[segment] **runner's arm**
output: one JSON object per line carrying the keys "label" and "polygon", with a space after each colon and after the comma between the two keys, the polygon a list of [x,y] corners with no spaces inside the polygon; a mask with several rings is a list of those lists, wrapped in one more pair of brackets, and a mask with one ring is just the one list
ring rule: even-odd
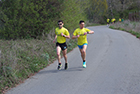
{"label": "runner's arm", "polygon": [[75,39],[79,37],[81,35],[74,36],[73,34],[72,39]]}
{"label": "runner's arm", "polygon": [[70,39],[70,36],[68,35],[69,36],[63,35],[63,37]]}
{"label": "runner's arm", "polygon": [[62,32],[61,35],[66,38],[70,39],[70,35],[64,35]]}
{"label": "runner's arm", "polygon": [[89,31],[88,34],[93,34],[95,32],[93,31]]}
{"label": "runner's arm", "polygon": [[57,37],[57,35],[55,35],[55,37],[53,41],[54,44]]}
{"label": "runner's arm", "polygon": [[85,32],[84,35],[89,34],[93,34],[95,32],[93,31],[88,31],[90,32]]}

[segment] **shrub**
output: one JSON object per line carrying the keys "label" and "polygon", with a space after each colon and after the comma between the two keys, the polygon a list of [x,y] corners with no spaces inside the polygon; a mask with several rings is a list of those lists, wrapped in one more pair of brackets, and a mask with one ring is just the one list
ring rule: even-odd
{"label": "shrub", "polygon": [[32,37],[35,38],[38,36],[42,35],[42,33],[47,32],[52,28],[54,24],[54,20],[55,22],[58,16],[59,18],[60,6],[58,5],[61,5],[60,0],[40,0],[39,1],[37,0],[31,1],[33,0],[4,0],[2,4],[1,18],[5,21],[4,26],[4,27],[1,31],[0,29],[0,34],[1,38],[10,39],[24,38],[28,38]]}
{"label": "shrub", "polygon": [[115,27],[111,26],[108,28],[115,29],[113,28]]}
{"label": "shrub", "polygon": [[140,31],[139,30],[140,26],[139,28],[140,23],[138,22],[130,22],[129,20],[125,20],[127,21],[124,21],[124,23],[116,23],[110,26],[110,28],[114,29],[118,29],[124,31],[126,31],[134,35],[138,38],[140,37]]}
{"label": "shrub", "polygon": [[0,38],[9,39],[18,39],[18,38],[22,39],[36,38],[39,36],[41,36],[43,34],[48,34],[52,28],[56,27],[57,21],[60,19],[64,20],[65,26],[67,28],[71,31],[75,26],[78,26],[79,20],[87,20],[86,17],[85,10],[82,6],[86,1],[79,2],[79,0],[33,0],[35,1],[29,0],[3,0],[2,7],[0,7],[3,10],[1,11],[0,12],[0,19],[4,21],[4,22],[1,23],[4,25],[3,28],[0,28]]}

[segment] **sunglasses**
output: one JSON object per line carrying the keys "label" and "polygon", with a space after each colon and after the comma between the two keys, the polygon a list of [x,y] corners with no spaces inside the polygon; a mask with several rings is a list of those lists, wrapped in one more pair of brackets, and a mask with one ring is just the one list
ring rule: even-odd
{"label": "sunglasses", "polygon": [[61,25],[63,24],[59,24],[57,25]]}

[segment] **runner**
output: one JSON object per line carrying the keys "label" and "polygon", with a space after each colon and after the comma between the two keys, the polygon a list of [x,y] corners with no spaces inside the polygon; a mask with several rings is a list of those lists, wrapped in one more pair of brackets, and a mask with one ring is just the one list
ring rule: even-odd
{"label": "runner", "polygon": [[124,19],[122,18],[121,22],[124,22]]}
{"label": "runner", "polygon": [[61,54],[60,56],[61,50],[62,50],[65,61],[65,71],[68,67],[67,57],[66,53],[67,55],[67,49],[66,38],[68,38],[69,40],[70,36],[69,33],[67,29],[63,27],[64,24],[62,20],[60,20],[59,19],[58,24],[59,27],[55,29],[55,35],[56,33],[55,38],[53,41],[54,44],[56,39],[57,39],[56,47],[58,60],[58,70],[61,70],[62,65],[61,62]]}
{"label": "runner", "polygon": [[113,17],[111,21],[112,23],[113,25],[116,21],[115,17],[114,19]]}
{"label": "runner", "polygon": [[108,17],[107,19],[107,26],[109,26],[109,23],[110,19]]}
{"label": "runner", "polygon": [[121,18],[119,18],[119,24],[121,22]]}
{"label": "runner", "polygon": [[111,24],[114,24],[114,19],[112,17],[111,22]]}
{"label": "runner", "polygon": [[87,41],[87,34],[92,34],[95,32],[90,30],[86,28],[84,28],[84,26],[85,22],[83,21],[81,21],[79,22],[80,28],[77,28],[74,32],[72,38],[73,39],[79,38],[78,39],[78,44],[77,42],[79,49],[80,53],[81,51],[81,55],[83,62],[83,68],[86,68],[86,51],[88,42]]}

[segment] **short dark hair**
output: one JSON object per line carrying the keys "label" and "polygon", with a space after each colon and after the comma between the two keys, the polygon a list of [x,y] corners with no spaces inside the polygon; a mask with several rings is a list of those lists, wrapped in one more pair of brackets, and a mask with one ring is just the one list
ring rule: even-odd
{"label": "short dark hair", "polygon": [[82,19],[79,23],[80,24],[84,22]]}
{"label": "short dark hair", "polygon": [[60,22],[64,23],[63,22],[62,20],[58,20],[58,24]]}

